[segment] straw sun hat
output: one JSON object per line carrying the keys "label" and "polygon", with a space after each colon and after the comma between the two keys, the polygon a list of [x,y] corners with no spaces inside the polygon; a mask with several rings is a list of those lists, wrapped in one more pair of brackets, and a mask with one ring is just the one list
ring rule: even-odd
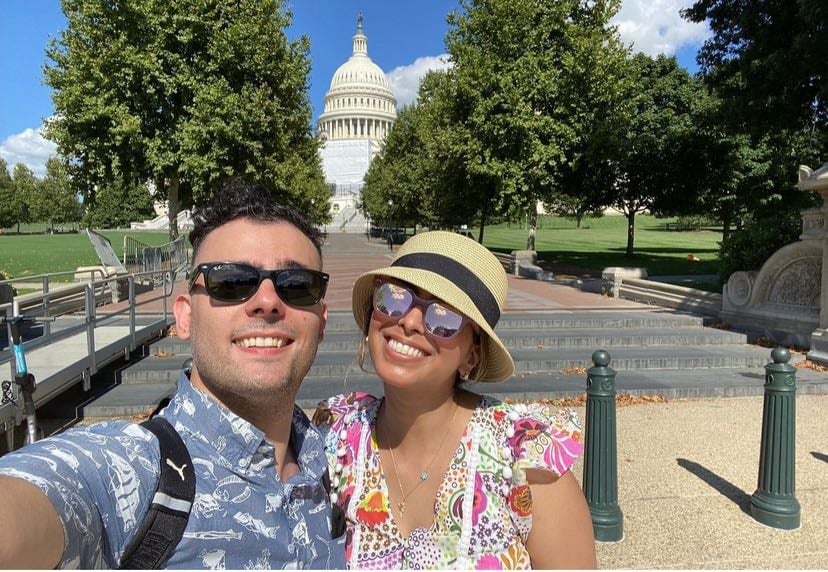
{"label": "straw sun hat", "polygon": [[388,277],[403,281],[427,292],[456,309],[476,324],[483,333],[481,359],[475,376],[477,380],[493,382],[505,380],[514,374],[514,363],[507,349],[493,330],[506,303],[508,284],[507,276],[500,262],[489,250],[475,241],[453,232],[432,231],[414,235],[401,246],[391,266],[365,273],[356,280],[352,296],[352,306],[355,319],[361,330],[366,333],[373,308],[373,293],[376,277]]}

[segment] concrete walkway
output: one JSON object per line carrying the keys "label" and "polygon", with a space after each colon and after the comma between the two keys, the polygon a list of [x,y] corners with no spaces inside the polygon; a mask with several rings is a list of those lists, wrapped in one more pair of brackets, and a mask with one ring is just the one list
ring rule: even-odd
{"label": "concrete walkway", "polygon": [[[619,504],[624,515],[625,540],[616,544],[597,544],[599,567],[606,569],[633,568],[666,569],[828,569],[828,425],[825,421],[828,396],[799,396],[797,400],[796,457],[796,496],[801,506],[801,529],[794,531],[783,531],[762,526],[749,515],[750,497],[757,487],[763,404],[761,397],[681,401],[621,407],[617,410]],[[580,481],[583,468],[580,460],[573,471]]]}

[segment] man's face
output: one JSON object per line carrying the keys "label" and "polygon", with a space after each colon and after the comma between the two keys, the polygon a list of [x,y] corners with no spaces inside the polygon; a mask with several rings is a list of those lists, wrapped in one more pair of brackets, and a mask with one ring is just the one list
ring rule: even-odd
{"label": "man's face", "polygon": [[[192,340],[193,368],[191,378],[194,385],[234,410],[234,403],[244,407],[264,406],[276,400],[288,399],[292,402],[301,383],[311,366],[324,333],[328,310],[323,301],[312,307],[299,308],[287,305],[277,294],[272,280],[265,279],[255,294],[244,302],[230,303],[213,300],[206,293],[203,273],[196,281],[190,294],[179,296],[175,303],[178,337]],[[212,262],[242,262],[262,269],[273,270],[298,266],[321,271],[321,259],[314,245],[300,230],[288,223],[271,223],[255,222],[249,219],[236,219],[209,233],[202,243],[193,265]]]}

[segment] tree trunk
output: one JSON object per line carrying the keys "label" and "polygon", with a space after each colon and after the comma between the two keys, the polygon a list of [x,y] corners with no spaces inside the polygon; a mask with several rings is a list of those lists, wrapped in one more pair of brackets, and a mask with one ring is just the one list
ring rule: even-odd
{"label": "tree trunk", "polygon": [[723,230],[722,241],[724,244],[728,239],[730,234],[730,230],[731,222],[732,217],[730,212],[725,212],[722,217]]}
{"label": "tree trunk", "polygon": [[179,236],[177,221],[177,217],[180,209],[180,182],[179,173],[173,175],[167,194],[168,201],[169,240],[172,242]]}
{"label": "tree trunk", "polygon": [[634,223],[635,215],[635,211],[630,211],[626,216],[628,221],[626,253],[624,254],[628,257],[634,256],[635,222]]}
{"label": "tree trunk", "polygon": [[527,250],[537,250],[535,245],[536,241],[537,218],[537,211],[536,207],[530,207],[527,220],[529,229],[528,233],[527,246]]}
{"label": "tree trunk", "polygon": [[483,243],[484,229],[486,223],[487,215],[487,211],[488,203],[484,202],[481,209],[481,217],[479,233],[478,241],[481,245]]}
{"label": "tree trunk", "polygon": [[579,229],[581,228],[581,223],[584,215],[582,214],[576,214],[575,219],[576,217],[576,228]]}

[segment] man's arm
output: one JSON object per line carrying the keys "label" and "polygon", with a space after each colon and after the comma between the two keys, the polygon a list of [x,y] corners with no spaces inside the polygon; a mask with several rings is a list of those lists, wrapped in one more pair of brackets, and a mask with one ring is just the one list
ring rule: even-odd
{"label": "man's arm", "polygon": [[36,486],[21,479],[9,477],[0,477],[0,568],[52,569],[58,565],[62,557],[64,544],[64,530],[58,514],[46,495]]}

